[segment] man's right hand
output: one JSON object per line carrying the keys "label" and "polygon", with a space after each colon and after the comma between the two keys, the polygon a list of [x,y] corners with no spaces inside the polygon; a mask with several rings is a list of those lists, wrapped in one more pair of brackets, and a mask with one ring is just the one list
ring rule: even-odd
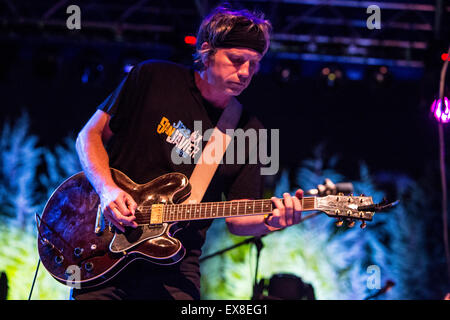
{"label": "man's right hand", "polygon": [[134,221],[136,218],[134,214],[137,207],[137,205],[133,198],[126,192],[118,187],[110,187],[104,189],[100,194],[101,208],[102,208],[104,217],[108,220],[118,229],[123,232],[125,231],[125,226],[129,226],[135,228],[139,225]]}

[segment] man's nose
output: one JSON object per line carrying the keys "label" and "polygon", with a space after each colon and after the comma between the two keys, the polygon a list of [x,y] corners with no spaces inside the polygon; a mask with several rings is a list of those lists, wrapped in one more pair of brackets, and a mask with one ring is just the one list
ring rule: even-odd
{"label": "man's nose", "polygon": [[250,75],[250,63],[251,62],[247,61],[241,65],[238,72],[239,77],[246,78],[248,78]]}

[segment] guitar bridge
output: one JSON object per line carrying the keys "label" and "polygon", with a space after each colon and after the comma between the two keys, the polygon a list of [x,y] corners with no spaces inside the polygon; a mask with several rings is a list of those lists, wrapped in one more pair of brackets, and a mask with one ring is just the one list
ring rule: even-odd
{"label": "guitar bridge", "polygon": [[99,235],[100,234],[103,232],[105,225],[104,220],[103,213],[101,209],[101,205],[99,203],[98,207],[95,224],[94,230],[95,234]]}

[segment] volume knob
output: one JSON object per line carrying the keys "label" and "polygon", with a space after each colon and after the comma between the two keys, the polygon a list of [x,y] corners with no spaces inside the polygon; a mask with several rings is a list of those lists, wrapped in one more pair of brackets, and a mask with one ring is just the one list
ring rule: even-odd
{"label": "volume knob", "polygon": [[57,255],[59,256],[55,256],[54,261],[59,265],[61,265],[63,263],[64,259],[65,258],[61,255]]}
{"label": "volume knob", "polygon": [[89,272],[93,270],[94,266],[95,265],[91,262],[87,262],[85,265],[86,272],[87,271]]}
{"label": "volume knob", "polygon": [[80,257],[82,254],[84,250],[81,248],[78,247],[74,249],[74,254],[76,257]]}

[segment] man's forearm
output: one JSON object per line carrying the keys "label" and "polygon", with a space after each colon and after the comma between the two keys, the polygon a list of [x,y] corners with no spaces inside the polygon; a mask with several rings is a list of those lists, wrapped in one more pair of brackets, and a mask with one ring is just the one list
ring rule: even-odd
{"label": "man's forearm", "polygon": [[227,218],[226,221],[228,228],[230,232],[236,235],[243,236],[258,236],[266,234],[272,231],[278,230],[277,228],[271,227],[264,223],[264,215],[254,215],[256,216],[239,217]]}
{"label": "man's forearm", "polygon": [[77,138],[76,143],[76,148],[80,161],[83,170],[96,191],[99,193],[106,187],[115,185],[111,175],[109,164],[109,158],[102,141],[101,136],[94,134],[85,133],[81,132]]}

